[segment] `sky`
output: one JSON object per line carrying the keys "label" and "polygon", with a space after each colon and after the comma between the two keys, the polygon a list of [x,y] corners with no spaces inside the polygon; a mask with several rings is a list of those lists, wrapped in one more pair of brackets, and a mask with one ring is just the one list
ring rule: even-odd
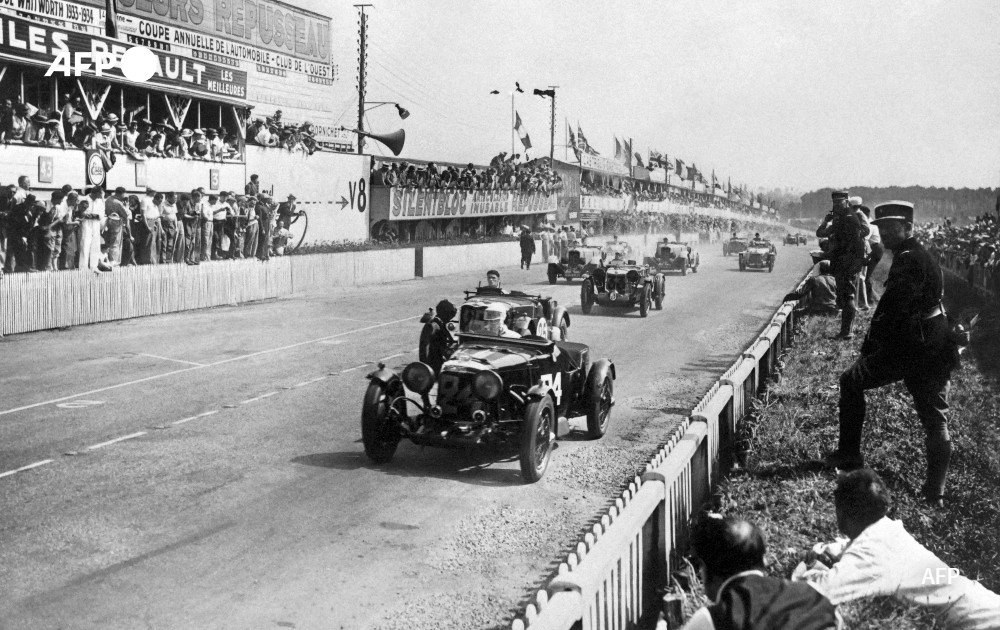
{"label": "sky", "polygon": [[[629,138],[645,160],[649,147],[735,184],[804,192],[824,187],[912,185],[947,187],[997,187],[1000,183],[1000,8],[998,0],[940,0],[803,2],[799,0],[662,0],[654,2],[423,0],[369,0],[367,101],[398,101],[412,113],[403,121],[391,106],[369,111],[365,127],[378,133],[403,128],[408,135],[402,158],[483,163],[500,151],[511,151],[511,94],[517,81],[526,92],[515,97],[515,107],[531,137],[530,158],[549,154],[549,101],[531,94],[532,89],[557,85],[555,157],[563,159],[566,123],[580,127],[601,155],[614,155],[614,138]],[[331,98],[342,124],[353,128],[357,119],[357,8],[338,0],[288,0],[332,18],[333,56],[341,78]]]}

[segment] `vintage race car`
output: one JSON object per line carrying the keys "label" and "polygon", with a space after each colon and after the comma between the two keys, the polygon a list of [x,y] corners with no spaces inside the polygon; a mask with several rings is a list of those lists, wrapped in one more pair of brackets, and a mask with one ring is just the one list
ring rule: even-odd
{"label": "vintage race car", "polygon": [[518,443],[522,478],[529,484],[539,480],[548,468],[560,419],[586,415],[588,436],[597,440],[607,431],[614,400],[615,365],[606,357],[591,363],[588,346],[569,342],[554,342],[540,337],[502,338],[460,333],[456,349],[437,375],[424,363],[414,361],[398,372],[382,364],[367,376],[369,383],[363,402],[361,424],[365,453],[372,462],[380,464],[390,461],[403,437],[419,445],[442,446],[468,446],[503,443]]}
{"label": "vintage race car", "polygon": [[581,244],[577,241],[573,241],[569,246],[565,256],[559,255],[549,256],[548,265],[548,279],[550,284],[555,284],[558,277],[562,277],[569,281],[582,277],[600,264],[603,252],[601,247]]}
{"label": "vintage race car", "polygon": [[656,309],[661,309],[665,288],[665,279],[662,273],[655,273],[646,265],[639,265],[633,260],[623,262],[615,260],[606,266],[600,266],[584,279],[581,289],[581,305],[584,313],[589,314],[595,304],[605,307],[620,308],[638,308],[641,317],[647,317],[649,309],[655,304]]}
{"label": "vintage race car", "polygon": [[776,250],[773,244],[768,241],[751,241],[746,251],[739,253],[739,268],[742,272],[748,269],[766,269],[770,272],[773,272],[774,263],[776,255]]}
{"label": "vintage race car", "polygon": [[606,261],[613,261],[619,253],[622,260],[628,260],[632,258],[634,249],[625,241],[617,240],[607,241],[602,248],[602,259]]}
{"label": "vintage race car", "polygon": [[664,273],[671,271],[680,271],[682,275],[687,275],[689,268],[692,273],[697,272],[700,261],[700,255],[687,243],[681,243],[665,239],[657,244],[657,248],[654,257],[644,257],[644,263],[650,267],[651,271]]}
{"label": "vintage race car", "polygon": [[567,341],[570,318],[566,308],[550,297],[529,294],[517,291],[507,291],[480,286],[475,291],[465,291],[466,300],[459,309],[459,332],[498,336],[502,330],[512,331],[522,336],[537,336],[557,341]]}
{"label": "vintage race car", "polygon": [[807,243],[807,239],[805,235],[800,233],[789,233],[785,235],[783,241],[783,245],[803,245]]}
{"label": "vintage race car", "polygon": [[746,250],[749,243],[749,240],[745,238],[735,237],[723,242],[723,256],[738,254]]}

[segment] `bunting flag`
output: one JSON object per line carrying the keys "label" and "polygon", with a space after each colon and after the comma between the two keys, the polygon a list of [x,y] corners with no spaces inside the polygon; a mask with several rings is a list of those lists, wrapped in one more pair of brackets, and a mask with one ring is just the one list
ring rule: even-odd
{"label": "bunting flag", "polygon": [[623,160],[623,151],[622,146],[617,137],[614,137],[615,153],[615,159],[619,161]]}
{"label": "bunting flag", "polygon": [[567,120],[568,140],[568,144],[571,146],[578,161],[580,160],[581,148],[578,144],[577,139],[571,127]]}
{"label": "bunting flag", "polygon": [[692,182],[698,181],[699,176],[699,172],[695,164],[694,163],[688,168],[688,172],[689,178]]}
{"label": "bunting flag", "polygon": [[577,140],[579,144],[582,151],[588,154],[595,155],[599,155],[599,153],[594,149],[589,144],[578,121],[577,132]]}
{"label": "bunting flag", "polygon": [[106,0],[105,37],[116,39],[118,37],[117,18],[117,0]]}
{"label": "bunting flag", "polygon": [[648,155],[648,164],[651,166],[655,165],[663,167],[663,155],[658,151],[650,149]]}
{"label": "bunting flag", "polygon": [[641,168],[645,168],[643,162],[639,153],[635,151],[634,155],[636,163],[636,165],[640,167]]}
{"label": "bunting flag", "polygon": [[518,135],[526,151],[532,147],[529,135],[521,121],[519,114],[515,112],[515,120],[514,129]]}
{"label": "bunting flag", "polygon": [[682,180],[687,179],[685,171],[685,164],[683,160],[676,159],[676,173]]}

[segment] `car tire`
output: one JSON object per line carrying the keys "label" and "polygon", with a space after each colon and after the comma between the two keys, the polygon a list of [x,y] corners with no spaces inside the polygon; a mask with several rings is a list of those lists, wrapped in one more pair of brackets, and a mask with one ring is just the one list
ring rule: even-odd
{"label": "car tire", "polygon": [[553,438],[555,434],[557,420],[555,410],[551,397],[547,395],[540,399],[532,401],[526,406],[525,417],[522,424],[519,454],[521,474],[525,483],[534,483],[541,479],[547,468],[551,457]]}
{"label": "car tire", "polygon": [[552,285],[556,284],[558,276],[558,272],[554,267],[550,265],[547,271],[549,284]]}
{"label": "car tire", "polygon": [[590,439],[598,439],[604,436],[610,422],[611,411],[614,403],[613,393],[614,389],[613,380],[610,373],[605,374],[602,380],[597,370],[592,369],[588,379],[587,428]]}
{"label": "car tire", "polygon": [[585,279],[581,287],[581,308],[583,313],[587,314],[591,313],[595,299],[593,289],[593,285],[591,279]]}
{"label": "car tire", "polygon": [[774,260],[772,259],[769,263],[768,267],[768,271],[771,272],[773,272],[774,264]]}
{"label": "car tire", "polygon": [[399,394],[397,390],[399,383],[387,385],[377,380],[371,380],[364,397],[361,422],[362,426],[362,439],[366,455],[373,463],[380,464],[389,462],[393,457],[401,437],[398,426],[390,418],[390,409],[389,402]]}
{"label": "car tire", "polygon": [[639,311],[640,317],[647,318],[651,304],[652,298],[652,288],[650,284],[645,284],[643,290],[643,291],[639,305]]}
{"label": "car tire", "polygon": [[681,267],[682,276],[686,276],[689,264],[686,260]]}
{"label": "car tire", "polygon": [[657,280],[657,289],[654,302],[656,310],[662,310],[662,306],[665,295],[665,278],[661,276]]}
{"label": "car tire", "polygon": [[567,317],[563,317],[560,321],[558,328],[560,332],[560,341],[568,341],[568,336],[569,322]]}

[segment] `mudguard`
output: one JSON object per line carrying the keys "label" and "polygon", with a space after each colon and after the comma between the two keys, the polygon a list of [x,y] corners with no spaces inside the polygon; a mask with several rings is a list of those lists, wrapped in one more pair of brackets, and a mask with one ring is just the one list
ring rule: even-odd
{"label": "mudguard", "polygon": [[387,386],[393,382],[400,380],[400,376],[393,370],[385,367],[385,365],[380,363],[377,369],[366,376],[367,379],[378,381]]}
{"label": "mudguard", "polygon": [[551,386],[546,386],[542,384],[536,384],[529,389],[527,393],[527,400],[532,401],[539,400],[548,395],[551,390]]}
{"label": "mudguard", "polygon": [[555,308],[550,319],[550,326],[554,328],[558,328],[562,319],[565,318],[568,326],[571,324],[569,315],[566,307],[560,305]]}
{"label": "mudguard", "polygon": [[614,364],[609,358],[602,358],[593,363],[587,378],[586,382],[588,385],[596,379],[602,380],[610,373],[612,380],[616,380],[616,372]]}

